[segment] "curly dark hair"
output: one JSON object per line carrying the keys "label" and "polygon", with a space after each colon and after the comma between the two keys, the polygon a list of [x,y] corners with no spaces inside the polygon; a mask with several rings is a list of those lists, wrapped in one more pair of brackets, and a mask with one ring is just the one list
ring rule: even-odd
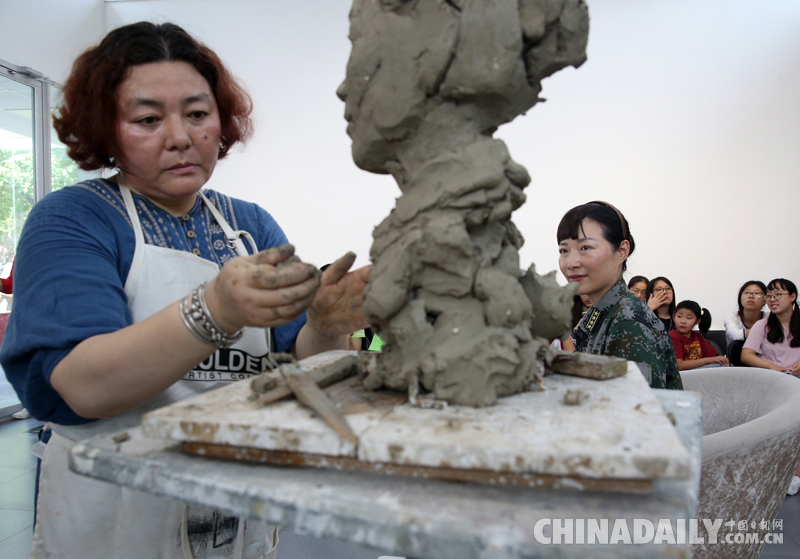
{"label": "curly dark hair", "polygon": [[183,28],[171,23],[155,24],[148,22],[139,22],[113,30],[95,47],[88,49],[76,59],[63,90],[63,101],[53,119],[58,138],[68,147],[68,154],[84,171],[116,167],[113,154],[120,152],[116,133],[117,109],[117,93],[119,86],[127,77],[132,66],[165,61],[179,61],[189,63],[206,79],[215,97],[219,112],[221,127],[220,159],[224,158],[235,143],[249,138],[252,133],[252,102],[250,97],[213,51],[193,38]]}

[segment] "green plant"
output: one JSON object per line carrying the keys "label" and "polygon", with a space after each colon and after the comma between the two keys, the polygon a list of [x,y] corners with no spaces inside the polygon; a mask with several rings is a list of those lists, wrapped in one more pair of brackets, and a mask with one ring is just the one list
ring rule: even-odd
{"label": "green plant", "polygon": [[[0,269],[14,257],[19,236],[29,212],[36,200],[34,180],[33,154],[31,150],[14,153],[7,149],[0,148]],[[76,183],[78,166],[67,157],[65,148],[54,148],[51,153],[52,191]]]}

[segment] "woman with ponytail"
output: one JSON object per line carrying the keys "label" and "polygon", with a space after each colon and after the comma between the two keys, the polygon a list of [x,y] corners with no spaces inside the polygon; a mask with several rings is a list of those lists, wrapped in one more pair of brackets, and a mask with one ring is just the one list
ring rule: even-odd
{"label": "woman with ponytail", "polygon": [[[708,343],[703,334],[708,332],[712,321],[710,312],[694,301],[688,300],[679,303],[673,316],[674,329],[669,333],[674,346],[679,369],[683,371],[697,368],[727,366],[731,365],[725,356],[720,356],[716,350]],[[693,330],[696,325],[700,331]]]}
{"label": "woman with ponytail", "polygon": [[789,373],[800,378],[800,312],[797,301],[797,289],[794,283],[786,279],[778,278],[768,283],[765,300],[770,310],[768,317],[755,323],[751,329],[742,351],[741,360],[743,364]]}

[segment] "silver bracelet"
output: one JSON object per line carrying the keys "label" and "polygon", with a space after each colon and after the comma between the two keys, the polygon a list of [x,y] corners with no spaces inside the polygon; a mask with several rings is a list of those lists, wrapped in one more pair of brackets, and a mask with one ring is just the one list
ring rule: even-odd
{"label": "silver bracelet", "polygon": [[192,294],[181,301],[179,306],[182,320],[189,331],[201,342],[214,344],[222,348],[228,348],[240,340],[244,333],[244,328],[231,335],[225,333],[213,319],[207,305],[204,292],[206,283],[204,282],[193,289]]}

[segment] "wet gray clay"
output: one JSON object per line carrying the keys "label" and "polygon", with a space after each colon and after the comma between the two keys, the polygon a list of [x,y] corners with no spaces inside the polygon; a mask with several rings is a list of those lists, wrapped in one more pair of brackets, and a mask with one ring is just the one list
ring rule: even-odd
{"label": "wet gray clay", "polygon": [[512,212],[523,204],[530,177],[526,169],[512,160],[504,143],[491,137],[495,130],[540,102],[541,80],[566,66],[578,66],[585,62],[589,15],[583,0],[355,0],[350,15],[352,48],[345,81],[337,92],[344,102],[354,161],[361,169],[394,176],[402,192],[391,214],[375,228],[371,256],[373,267],[364,305],[367,317],[387,344],[376,369],[365,380],[367,387],[405,390],[413,381],[450,403],[477,406],[491,405],[498,397],[518,393],[536,381],[547,353],[547,338],[561,337],[569,333],[572,289],[559,288],[552,277],[536,275],[532,267],[523,278],[518,253],[524,239],[510,219]]}

